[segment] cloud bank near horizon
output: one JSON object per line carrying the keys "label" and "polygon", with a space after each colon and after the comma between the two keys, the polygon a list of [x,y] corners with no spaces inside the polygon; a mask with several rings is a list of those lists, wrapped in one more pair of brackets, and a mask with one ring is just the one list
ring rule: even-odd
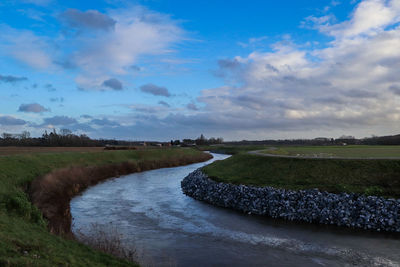
{"label": "cloud bank near horizon", "polygon": [[[326,47],[321,49],[308,49],[306,44],[297,44],[291,41],[276,43],[272,52],[254,52],[245,57],[238,56],[230,59],[220,60],[218,73],[224,77],[227,85],[219,88],[204,90],[198,100],[206,105],[205,110],[221,122],[226,122],[231,130],[240,125],[250,130],[257,129],[264,131],[296,131],[305,133],[309,130],[319,129],[326,134],[339,128],[343,131],[359,128],[367,135],[384,128],[396,131],[400,115],[399,101],[400,69],[400,28],[398,24],[400,20],[400,1],[385,1],[371,0],[361,2],[354,11],[350,20],[335,24],[315,17],[313,27],[333,39]],[[245,122],[250,117],[252,122]]]}

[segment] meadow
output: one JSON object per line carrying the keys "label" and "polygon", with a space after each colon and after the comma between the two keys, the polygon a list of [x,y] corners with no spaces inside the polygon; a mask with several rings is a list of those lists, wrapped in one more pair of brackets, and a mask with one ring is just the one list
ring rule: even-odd
{"label": "meadow", "polygon": [[[259,186],[272,186],[278,188],[291,189],[296,190],[317,188],[321,190],[335,193],[348,192],[389,197],[400,198],[400,159],[381,159],[387,157],[394,157],[398,155],[399,147],[395,146],[382,146],[317,147],[302,147],[281,147],[265,150],[265,152],[286,155],[303,153],[310,155],[317,153],[333,153],[339,157],[355,157],[355,159],[325,158],[293,158],[273,157],[249,154],[246,147],[240,151],[240,147],[236,148],[236,154],[223,161],[217,161],[203,168],[204,172],[217,181],[221,182]],[[360,159],[362,158],[376,157],[378,159]]]}
{"label": "meadow", "polygon": [[[43,217],[42,211],[32,204],[33,197],[45,204],[51,212],[60,203],[65,206],[65,201],[69,201],[72,196],[78,194],[87,187],[101,181],[90,174],[99,174],[99,170],[103,172],[102,179],[125,174],[130,171],[136,171],[181,165],[208,159],[209,155],[193,149],[159,149],[119,151],[47,153],[33,153],[0,157],[0,266],[135,266],[136,264],[92,249],[74,240],[72,236],[66,233],[66,238],[50,233],[48,227],[50,222]],[[80,174],[89,175],[88,179],[81,175],[78,179],[72,177],[68,170],[81,170]],[[36,183],[36,189],[32,185],[32,181],[41,181]],[[67,210],[64,217],[68,217]]]}
{"label": "meadow", "polygon": [[305,157],[327,157],[350,158],[368,158],[372,159],[387,158],[400,158],[400,146],[378,146],[356,145],[351,145],[347,146],[288,146],[272,147],[259,151],[266,154]]}
{"label": "meadow", "polygon": [[203,151],[209,151],[214,153],[227,154],[233,155],[236,154],[243,152],[255,151],[268,149],[272,146],[264,145],[206,145],[202,146],[197,147]]}

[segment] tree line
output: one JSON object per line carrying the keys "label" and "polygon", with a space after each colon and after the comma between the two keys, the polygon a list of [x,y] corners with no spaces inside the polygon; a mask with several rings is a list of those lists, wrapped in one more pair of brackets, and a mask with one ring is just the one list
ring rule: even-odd
{"label": "tree line", "polygon": [[228,142],[224,142],[224,144],[233,145],[307,145],[314,146],[337,145],[400,145],[400,134],[396,135],[382,136],[375,136],[363,138],[358,139],[352,136],[342,136],[338,138],[325,138],[303,139],[289,139],[267,140],[253,141],[247,140]]}
{"label": "tree line", "polygon": [[[143,145],[144,141],[130,141],[110,139],[92,139],[84,134],[78,135],[67,129],[61,129],[58,133],[54,128],[51,132],[45,131],[41,137],[32,137],[27,130],[19,134],[2,133],[0,139],[0,146],[44,146],[77,147],[104,146],[108,145],[113,146],[130,146]],[[366,138],[358,139],[352,136],[348,136],[344,135],[336,139],[332,138],[296,139],[261,140],[259,141],[244,140],[240,141],[224,142],[223,138],[206,138],[202,133],[197,139],[170,140],[171,145],[187,146],[225,144],[230,145],[400,145],[400,134],[396,135],[380,136],[374,136]],[[159,144],[162,142],[147,142],[150,144]]]}
{"label": "tree line", "polygon": [[29,132],[25,131],[20,134],[16,134],[2,133],[0,140],[0,146],[31,146],[60,147],[90,147],[112,145],[117,145],[132,146],[137,144],[137,142],[133,142],[121,140],[107,139],[92,139],[84,134],[77,135],[72,133],[69,129],[61,129],[58,133],[55,129],[49,132],[47,131],[44,132],[41,137],[31,137]]}
{"label": "tree line", "polygon": [[206,145],[221,144],[223,143],[223,139],[222,137],[216,138],[212,137],[208,139],[202,134],[196,139],[183,139],[182,141],[178,140],[171,140],[171,145],[191,146],[196,145]]}
{"label": "tree line", "polygon": [[33,146],[56,147],[79,147],[124,146],[154,145],[161,144],[165,145],[167,144],[183,146],[203,145],[222,144],[224,139],[220,138],[216,138],[212,137],[208,139],[202,134],[196,139],[171,140],[170,143],[151,141],[130,141],[110,139],[92,139],[84,134],[77,135],[72,133],[72,131],[68,129],[62,129],[57,132],[54,128],[51,132],[45,131],[41,137],[31,137],[30,133],[27,130],[19,134],[2,133],[0,139],[0,146]]}

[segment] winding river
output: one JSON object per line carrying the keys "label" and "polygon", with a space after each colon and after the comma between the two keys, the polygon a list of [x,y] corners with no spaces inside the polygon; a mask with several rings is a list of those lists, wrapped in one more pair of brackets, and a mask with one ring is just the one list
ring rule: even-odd
{"label": "winding river", "polygon": [[143,265],[160,266],[400,266],[400,238],[391,234],[373,233],[329,226],[293,223],[257,216],[242,214],[231,210],[215,207],[195,200],[181,193],[180,182],[185,176],[196,169],[217,160],[226,159],[227,155],[213,154],[214,158],[206,162],[179,167],[161,169],[137,173],[110,180],[90,188],[71,201],[71,213],[73,217],[73,231],[85,232],[93,223],[106,226],[111,225],[123,235],[123,241],[135,246],[139,254],[139,260]]}

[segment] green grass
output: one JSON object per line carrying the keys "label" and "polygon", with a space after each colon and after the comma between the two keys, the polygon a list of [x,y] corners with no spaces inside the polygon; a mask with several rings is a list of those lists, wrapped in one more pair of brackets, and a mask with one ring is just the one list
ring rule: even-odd
{"label": "green grass", "polygon": [[[202,153],[192,149],[155,149],[140,151],[108,151],[92,153],[69,153],[35,154],[0,157],[0,266],[7,265],[18,266],[22,265],[37,266],[115,266],[130,265],[126,262],[93,250],[73,240],[66,240],[51,234],[47,231],[46,224],[37,208],[32,205],[26,192],[29,184],[32,180],[53,170],[73,165],[87,166],[132,161],[160,160]],[[25,256],[24,251],[29,252]]]}
{"label": "green grass", "polygon": [[33,224],[12,214],[6,214],[0,211],[0,266],[93,266],[135,266],[135,264],[130,263],[91,249],[85,245],[50,234],[45,227]]}
{"label": "green grass", "polygon": [[400,157],[400,146],[377,146],[355,145],[349,146],[283,146],[274,148],[270,148],[262,151],[263,153],[280,155],[314,157],[334,157],[357,158],[389,158]]}
{"label": "green grass", "polygon": [[278,188],[292,189],[294,190],[316,188],[322,190],[336,193],[343,192],[351,192],[388,197],[400,198],[400,160],[371,160],[317,159],[283,158],[270,157],[251,155],[244,153],[240,153],[222,161],[217,161],[203,168],[204,171],[212,178],[217,181],[236,184],[242,184],[260,186],[272,186]]}
{"label": "green grass", "polygon": [[209,151],[215,153],[229,154],[232,155],[237,154],[241,152],[245,152],[250,151],[267,149],[268,148],[272,146],[260,145],[214,145],[212,146],[199,146],[199,149],[203,151]]}

